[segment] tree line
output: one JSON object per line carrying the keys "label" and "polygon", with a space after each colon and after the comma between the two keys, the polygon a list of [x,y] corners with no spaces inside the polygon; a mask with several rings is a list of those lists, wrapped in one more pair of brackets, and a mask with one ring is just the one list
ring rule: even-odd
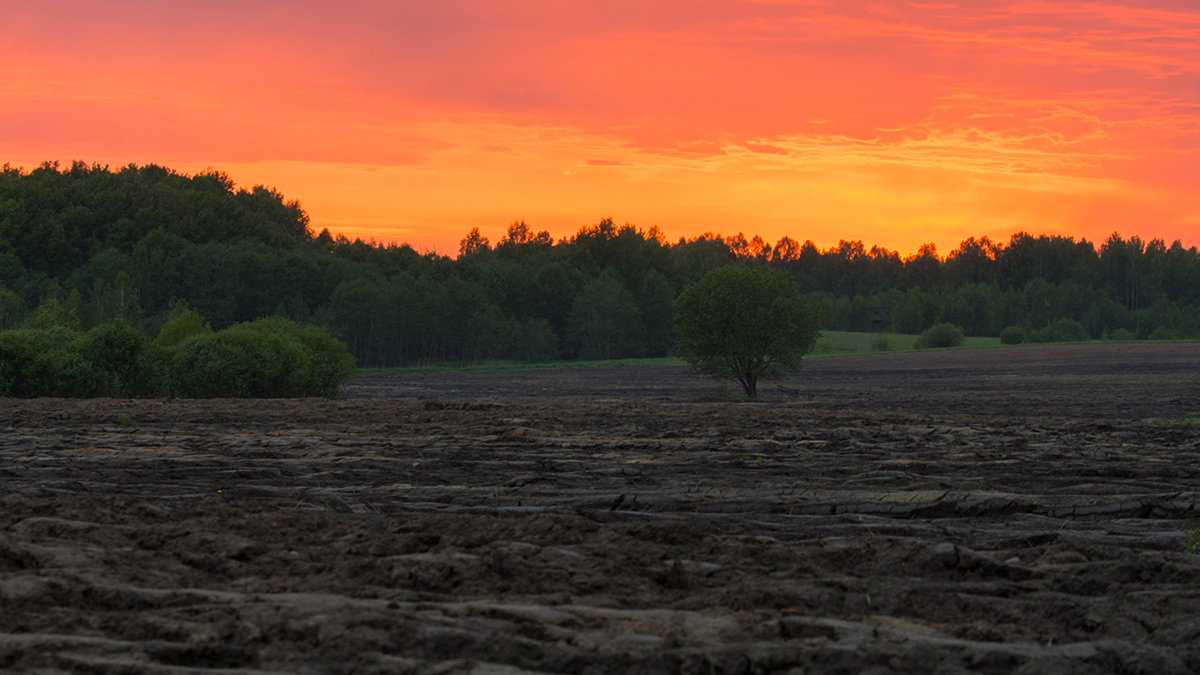
{"label": "tree line", "polygon": [[[211,170],[188,176],[157,165],[111,168],[77,162],[66,168],[50,162],[28,172],[5,165],[0,172],[0,329],[61,326],[84,331],[118,318],[155,337],[183,301],[218,329],[270,316],[321,326],[346,343],[360,367],[491,360],[601,359],[668,355],[674,347],[672,301],[710,270],[751,259],[786,272],[820,312],[821,327],[831,330],[890,330],[914,335],[940,322],[954,323],[969,335],[994,336],[1013,326],[1032,332],[1063,320],[1079,323],[1090,337],[1195,337],[1200,334],[1200,255],[1195,247],[1114,234],[1098,245],[1069,237],[1017,233],[1006,243],[971,237],[943,257],[931,244],[910,256],[848,240],[826,249],[785,236],[773,245],[757,236],[707,234],[669,242],[657,228],[643,229],[606,218],[558,241],[518,220],[494,243],[475,229],[465,235],[456,257],[420,252],[405,244],[379,244],[313,230],[301,205],[268,188],[238,189],[225,174]],[[871,308],[889,307],[891,326],[871,325]]]}

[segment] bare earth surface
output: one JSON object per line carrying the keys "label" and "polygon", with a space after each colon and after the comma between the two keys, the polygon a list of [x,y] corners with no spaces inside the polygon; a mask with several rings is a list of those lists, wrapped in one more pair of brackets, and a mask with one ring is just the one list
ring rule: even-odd
{"label": "bare earth surface", "polygon": [[763,387],[766,403],[702,402],[714,385],[677,368],[621,368],[364,376],[347,388],[352,400],[249,401],[0,400],[0,671],[82,673],[968,673],[1200,673],[1200,556],[1185,553],[1189,532],[1200,525],[1200,344],[1016,348],[813,360],[793,379]]}

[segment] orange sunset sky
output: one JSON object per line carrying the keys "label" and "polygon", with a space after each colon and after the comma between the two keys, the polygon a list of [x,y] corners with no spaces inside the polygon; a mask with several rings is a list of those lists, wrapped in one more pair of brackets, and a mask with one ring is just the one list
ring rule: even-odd
{"label": "orange sunset sky", "polygon": [[562,238],[606,216],[642,227],[658,226],[670,239],[710,232],[810,239],[823,248],[850,238],[908,253],[932,240],[944,255],[968,235],[1005,240],[1015,231],[1063,234],[1100,242],[1113,231],[1200,246],[1200,2],[1195,0],[902,2],[797,0],[340,2],[0,0],[0,161],[30,169],[45,160],[162,164],[189,174],[210,167],[225,171],[241,186],[266,184],[303,203],[315,227],[452,254],[471,226],[496,240],[515,218]]}

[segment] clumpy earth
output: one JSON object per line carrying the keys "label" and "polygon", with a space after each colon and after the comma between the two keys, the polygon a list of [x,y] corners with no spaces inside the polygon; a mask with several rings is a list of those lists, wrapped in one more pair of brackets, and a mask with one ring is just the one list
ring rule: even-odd
{"label": "clumpy earth", "polygon": [[347,388],[348,400],[232,401],[0,400],[0,671],[66,673],[1147,673],[1200,673],[1200,556],[1185,552],[1200,519],[1200,344],[1001,349],[815,360],[756,403],[721,401],[712,384],[675,367],[365,375]]}

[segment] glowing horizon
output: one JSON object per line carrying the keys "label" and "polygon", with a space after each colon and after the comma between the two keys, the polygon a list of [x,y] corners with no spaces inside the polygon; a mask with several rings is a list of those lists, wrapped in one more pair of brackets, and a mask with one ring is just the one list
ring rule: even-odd
{"label": "glowing horizon", "polygon": [[32,169],[43,161],[160,164],[189,174],[211,167],[228,173],[240,186],[267,185],[302,203],[315,228],[454,255],[465,232],[476,226],[494,242],[518,218],[560,239],[607,216],[645,228],[656,226],[671,240],[712,232],[813,241],[823,249],[850,239],[908,254],[929,241],[944,255],[970,235],[1005,242],[1017,231],[1085,238],[1099,245],[1111,232],[1200,246],[1200,10],[1181,0],[1138,1],[826,2],[819,0],[569,3],[453,0],[432,6],[371,2],[339,4],[263,2],[251,7],[221,2],[180,9],[142,0],[112,4],[57,0],[34,4],[0,1],[0,162]]}

